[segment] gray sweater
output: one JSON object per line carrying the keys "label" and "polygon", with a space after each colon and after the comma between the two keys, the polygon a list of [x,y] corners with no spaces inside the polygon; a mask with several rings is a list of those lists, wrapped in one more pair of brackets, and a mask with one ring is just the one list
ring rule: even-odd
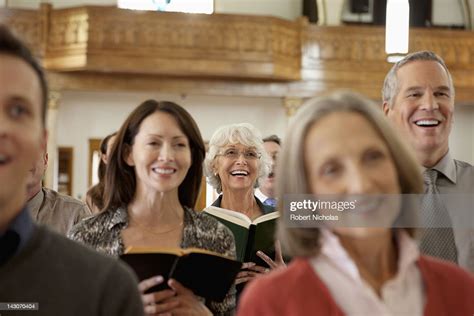
{"label": "gray sweater", "polygon": [[0,311],[0,315],[48,315],[61,316],[86,315],[91,316],[98,315],[109,316],[128,315],[132,316],[143,315],[143,308],[137,286],[137,281],[132,272],[117,260],[99,254],[42,227],[36,227],[29,241],[21,251],[0,267],[0,302],[6,303],[21,302],[39,302],[39,310],[35,312],[24,312]]}

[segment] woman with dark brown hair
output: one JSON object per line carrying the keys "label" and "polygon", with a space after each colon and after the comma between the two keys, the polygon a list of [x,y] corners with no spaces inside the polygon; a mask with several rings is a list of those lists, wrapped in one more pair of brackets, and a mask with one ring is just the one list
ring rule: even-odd
{"label": "woman with dark brown hair", "polygon": [[89,208],[94,214],[99,213],[103,209],[104,205],[104,199],[105,177],[106,170],[108,158],[110,156],[111,150],[115,140],[116,132],[108,135],[101,141],[99,148],[100,150],[100,160],[98,168],[98,176],[99,182],[91,188],[88,191],[86,195],[86,202]]}
{"label": "woman with dark brown hair", "polygon": [[[172,102],[148,100],[137,107],[128,117],[118,132],[108,163],[105,180],[105,205],[103,211],[95,216],[87,219],[73,228],[69,237],[81,242],[109,255],[120,256],[127,246],[171,248],[185,248],[196,247],[216,252],[235,259],[235,245],[232,233],[216,220],[205,214],[193,210],[198,196],[203,172],[202,165],[205,154],[205,148],[199,129],[190,114],[180,106]],[[185,314],[202,315],[231,313],[235,306],[235,289],[231,289],[223,302],[204,302],[172,278],[167,282],[171,289],[145,294],[148,289],[164,281],[163,276],[157,276],[141,282],[139,286],[146,314]]]}

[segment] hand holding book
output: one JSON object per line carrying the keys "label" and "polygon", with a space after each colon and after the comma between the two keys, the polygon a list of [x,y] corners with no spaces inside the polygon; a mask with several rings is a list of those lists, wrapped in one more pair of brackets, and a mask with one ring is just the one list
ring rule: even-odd
{"label": "hand holding book", "polygon": [[286,267],[286,264],[283,258],[280,241],[276,239],[275,244],[275,260],[273,260],[266,254],[262,251],[257,251],[257,256],[259,257],[268,264],[268,265],[272,270],[277,268]]}
{"label": "hand holding book", "polygon": [[154,314],[161,314],[168,313],[202,315],[212,315],[208,308],[200,301],[196,297],[191,290],[188,289],[174,279],[170,279],[167,283],[170,288],[156,292],[145,294],[148,290],[160,284],[163,284],[165,280],[162,276],[157,276],[141,281],[139,284],[139,291],[141,292],[145,315]]}
{"label": "hand holding book", "polygon": [[[222,301],[225,297],[233,283],[237,274],[241,267],[241,263],[225,256],[206,250],[193,248],[185,249],[165,249],[143,248],[129,248],[120,258],[131,266],[136,273],[139,279],[143,282],[148,281],[141,286],[146,288],[144,294],[155,292],[165,296],[162,292],[170,288],[169,284],[165,281],[173,279],[178,281],[195,294],[204,298],[216,301]],[[163,280],[152,278],[157,275],[161,275]]]}
{"label": "hand holding book", "polygon": [[257,251],[262,251],[271,256],[275,253],[274,246],[274,236],[277,218],[279,217],[279,212],[274,212],[263,215],[253,221],[244,214],[234,211],[217,207],[211,206],[203,211],[214,217],[229,228],[232,232],[235,239],[237,255],[237,260],[244,262],[253,262],[261,266],[265,266],[266,262],[260,259],[256,254]]}
{"label": "hand holding book", "polygon": [[238,284],[247,282],[261,274],[267,273],[271,270],[283,267],[286,267],[286,263],[285,263],[282,255],[281,246],[278,240],[275,243],[275,260],[273,260],[262,251],[257,251],[256,255],[262,259],[270,268],[259,266],[252,262],[247,262],[243,263],[241,270],[237,276],[235,283],[236,285]]}

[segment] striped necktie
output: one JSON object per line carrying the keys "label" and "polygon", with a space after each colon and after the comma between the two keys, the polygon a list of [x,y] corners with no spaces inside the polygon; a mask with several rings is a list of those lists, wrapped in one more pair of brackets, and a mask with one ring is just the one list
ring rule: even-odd
{"label": "striped necktie", "polygon": [[457,254],[451,220],[449,215],[441,199],[436,183],[438,172],[433,169],[426,169],[423,174],[425,185],[425,194],[422,201],[422,211],[421,216],[423,227],[427,227],[422,231],[423,234],[420,243],[421,252],[425,254],[457,263]]}

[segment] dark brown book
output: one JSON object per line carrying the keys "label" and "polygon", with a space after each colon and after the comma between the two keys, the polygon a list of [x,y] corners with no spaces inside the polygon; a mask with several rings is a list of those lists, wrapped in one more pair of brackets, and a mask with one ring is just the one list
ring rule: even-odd
{"label": "dark brown book", "polygon": [[129,247],[120,258],[130,266],[135,272],[140,281],[151,277],[160,275],[164,277],[165,281],[161,284],[150,289],[145,293],[149,293],[169,288],[166,282],[172,278],[176,280],[189,289],[196,295],[215,301],[222,301],[225,297],[233,283],[241,267],[241,263],[237,261],[217,253],[197,248],[179,249],[167,249],[145,248]]}

